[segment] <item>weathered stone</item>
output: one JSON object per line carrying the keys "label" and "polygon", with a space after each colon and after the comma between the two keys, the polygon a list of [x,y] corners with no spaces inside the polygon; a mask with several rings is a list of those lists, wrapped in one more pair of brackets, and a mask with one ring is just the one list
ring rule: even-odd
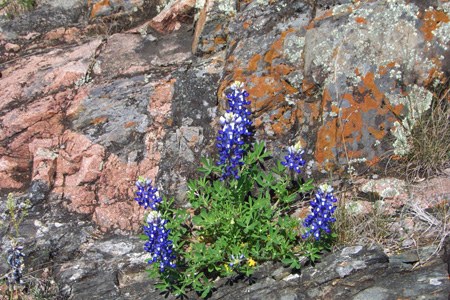
{"label": "weathered stone", "polygon": [[30,168],[29,161],[26,159],[14,157],[10,157],[3,155],[0,159],[0,177],[1,187],[4,189],[15,189],[23,187],[24,183],[20,180],[27,176],[26,175]]}
{"label": "weathered stone", "polygon": [[159,32],[164,34],[172,31],[180,29],[182,23],[186,18],[195,5],[196,0],[183,0],[181,1],[174,2],[171,6],[167,7],[149,22],[148,24],[153,28]]}
{"label": "weathered stone", "polygon": [[28,190],[28,200],[29,198],[32,204],[32,205],[36,205],[38,203],[47,199],[49,192],[50,189],[46,181],[37,180],[32,182],[29,189]]}
{"label": "weathered stone", "polygon": [[144,146],[144,136],[149,125],[150,121],[147,114],[148,99],[153,87],[149,84],[145,85],[143,76],[133,78],[121,81],[116,81],[112,84],[101,85],[91,89],[84,101],[80,104],[83,108],[77,116],[72,122],[72,129],[82,133],[90,139],[93,143],[101,145],[111,152],[117,154],[122,160],[127,161],[129,153],[133,151],[143,154]]}
{"label": "weathered stone", "polygon": [[[95,74],[107,77],[112,76],[149,73],[152,76],[158,77],[158,73],[165,73],[165,67],[155,71],[154,67],[171,66],[187,60],[191,56],[190,51],[190,46],[192,42],[192,38],[186,34],[186,29],[181,29],[168,36],[164,36],[157,40],[140,35],[132,34],[114,34],[108,41],[104,50],[99,56],[97,60],[97,70],[94,70]],[[154,46],[159,45],[159,47]]]}
{"label": "weathered stone", "polygon": [[177,200],[182,204],[187,187],[186,185],[187,179],[196,174],[196,168],[199,166],[200,158],[206,156],[208,152],[215,152],[215,144],[210,143],[212,142],[216,133],[214,128],[210,124],[216,117],[216,106],[217,100],[216,91],[218,87],[217,81],[218,77],[217,70],[213,69],[209,70],[205,70],[198,68],[176,74],[177,78],[174,84],[173,97],[169,116],[172,130],[168,130],[164,138],[164,146],[159,166],[161,171],[160,176],[157,181],[165,188],[166,195],[170,196],[175,195]]}
{"label": "weathered stone", "polygon": [[60,7],[56,8],[46,6],[28,13],[20,16],[10,21],[4,22],[0,24],[0,33],[4,34],[9,39],[15,39],[20,35],[25,35],[32,31],[43,33],[47,32],[55,28],[61,27],[65,27],[78,21],[81,15],[82,10],[81,7],[76,6],[72,6],[71,9],[64,9]]}
{"label": "weathered stone", "polygon": [[5,50],[11,52],[17,52],[19,51],[21,47],[19,45],[10,43],[6,43],[5,46]]}
{"label": "weathered stone", "polygon": [[144,5],[144,0],[96,0],[91,2],[90,1],[91,9],[90,16],[91,18],[107,16],[120,11],[124,11],[130,13],[134,10],[140,9]]}
{"label": "weathered stone", "polygon": [[194,40],[192,46],[192,52],[198,55],[211,54],[225,49],[227,44],[227,27],[230,20],[236,13],[236,2],[228,0],[213,0],[209,1],[206,1],[199,15],[195,31]]}

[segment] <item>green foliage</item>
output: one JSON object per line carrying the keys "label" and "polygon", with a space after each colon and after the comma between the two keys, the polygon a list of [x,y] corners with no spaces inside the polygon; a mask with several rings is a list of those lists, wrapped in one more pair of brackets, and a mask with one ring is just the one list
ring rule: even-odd
{"label": "green foliage", "polygon": [[[313,190],[312,179],[304,184],[301,179],[294,180],[289,176],[285,166],[278,162],[277,167],[264,172],[260,165],[271,153],[264,151],[264,143],[254,145],[254,151],[249,151],[239,174],[239,179],[232,178],[227,181],[219,181],[221,169],[210,160],[202,159],[203,167],[197,169],[205,175],[196,180],[191,180],[188,184],[190,189],[187,195],[191,209],[171,209],[172,202],[164,198],[158,209],[169,222],[167,224],[177,257],[177,268],[168,268],[161,274],[158,264],[151,264],[150,277],[159,278],[158,288],[180,295],[185,295],[189,289],[194,289],[201,297],[205,297],[212,291],[214,279],[220,276],[229,276],[235,274],[243,274],[250,277],[257,265],[270,260],[281,261],[293,268],[300,268],[300,257],[305,256],[313,260],[317,259],[321,250],[330,246],[327,240],[311,243],[301,238],[300,220],[291,218],[288,213],[290,206],[299,194]],[[149,239],[144,234],[143,239]]]}
{"label": "green foliage", "polygon": [[9,214],[10,218],[10,224],[14,229],[15,237],[11,234],[8,231],[8,235],[15,245],[16,242],[17,244],[17,239],[19,236],[19,228],[22,221],[24,217],[28,216],[28,210],[30,206],[30,200],[28,199],[23,203],[19,205],[14,201],[14,197],[12,193],[8,193],[7,204],[7,210]]}

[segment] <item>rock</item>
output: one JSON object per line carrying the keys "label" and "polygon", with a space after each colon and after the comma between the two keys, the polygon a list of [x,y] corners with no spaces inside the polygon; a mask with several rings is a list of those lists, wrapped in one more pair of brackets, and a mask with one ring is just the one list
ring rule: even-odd
{"label": "rock", "polygon": [[227,44],[227,26],[231,19],[236,13],[236,2],[227,0],[223,1],[214,0],[212,1],[206,1],[200,12],[195,31],[194,40],[192,47],[192,52],[195,54],[212,54],[225,49]]}
{"label": "rock", "polygon": [[91,7],[90,17],[92,18],[108,16],[112,14],[117,13],[120,11],[124,11],[126,13],[132,13],[132,12],[142,8],[144,4],[145,0],[97,0],[90,3]]}
{"label": "rock", "polygon": [[[263,264],[255,274],[256,283],[250,286],[246,283],[240,282],[231,286],[222,286],[212,295],[211,299],[255,299],[263,297],[269,299],[368,299],[369,296],[382,299],[406,298],[418,295],[425,297],[432,294],[435,299],[446,299],[450,291],[450,282],[445,277],[447,265],[442,258],[437,258],[422,266],[418,267],[415,271],[411,271],[411,266],[407,264],[399,265],[398,261],[408,261],[399,256],[391,258],[385,255],[380,247],[352,246],[322,257],[321,261],[312,266],[303,267],[298,274],[293,274],[280,280],[270,279],[269,272],[277,267],[270,264]],[[398,289],[398,284],[407,287],[406,289]],[[432,249],[432,247],[423,252],[423,254]]]}
{"label": "rock", "polygon": [[22,180],[26,178],[30,168],[28,160],[15,157],[9,157],[4,154],[0,159],[0,180],[3,189],[15,189],[22,188],[27,180]]}
{"label": "rock", "polygon": [[71,9],[65,9],[61,7],[56,7],[44,6],[46,7],[39,8],[24,15],[19,16],[13,20],[0,23],[0,33],[4,34],[9,39],[15,39],[21,35],[26,35],[31,32],[37,32],[41,34],[59,27],[65,27],[76,22],[81,18],[82,8],[77,6],[72,6]]}
{"label": "rock", "polygon": [[175,74],[177,79],[173,86],[173,97],[171,101],[171,110],[168,116],[170,118],[171,128],[165,135],[162,149],[163,149],[159,165],[161,172],[157,182],[162,185],[163,189],[161,189],[168,197],[175,196],[180,205],[183,201],[187,187],[186,185],[187,179],[196,174],[196,168],[199,166],[200,158],[215,150],[215,144],[210,142],[215,140],[216,130],[210,124],[217,118],[216,111],[216,91],[218,87],[218,73],[220,69],[215,69],[205,70],[202,68],[197,68]]}
{"label": "rock", "polygon": [[164,34],[172,31],[180,29],[181,25],[180,21],[181,22],[185,21],[190,12],[193,8],[195,4],[196,0],[185,0],[174,2],[171,6],[167,7],[149,22],[150,26],[159,32]]}
{"label": "rock", "polygon": [[17,52],[22,48],[19,45],[10,43],[6,43],[5,46],[5,50],[11,52]]}
{"label": "rock", "polygon": [[46,181],[37,180],[32,182],[28,191],[28,198],[31,202],[33,206],[46,199],[47,199],[48,195],[50,189]]}

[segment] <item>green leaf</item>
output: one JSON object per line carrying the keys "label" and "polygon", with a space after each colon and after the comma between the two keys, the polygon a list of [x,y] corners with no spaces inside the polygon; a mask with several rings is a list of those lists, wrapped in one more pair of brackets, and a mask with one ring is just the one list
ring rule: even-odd
{"label": "green leaf", "polygon": [[285,264],[291,264],[292,263],[292,259],[290,258],[284,258],[286,259],[282,259],[282,263]]}

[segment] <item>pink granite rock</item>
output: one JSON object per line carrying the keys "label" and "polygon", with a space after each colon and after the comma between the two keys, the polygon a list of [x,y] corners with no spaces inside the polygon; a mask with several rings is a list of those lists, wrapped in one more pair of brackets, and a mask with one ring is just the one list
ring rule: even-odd
{"label": "pink granite rock", "polygon": [[5,46],[5,50],[11,52],[17,52],[22,48],[19,45],[11,43],[6,43]]}
{"label": "pink granite rock", "polygon": [[22,188],[25,183],[20,180],[20,177],[23,177],[25,173],[29,170],[29,163],[28,159],[17,157],[0,156],[0,187],[3,189],[13,189]]}
{"label": "pink granite rock", "polygon": [[55,174],[56,174],[56,161],[59,154],[58,141],[57,137],[52,139],[35,139],[28,145],[30,153],[33,158],[33,167],[32,176],[31,180],[42,180],[46,182],[49,187],[53,186]]}

